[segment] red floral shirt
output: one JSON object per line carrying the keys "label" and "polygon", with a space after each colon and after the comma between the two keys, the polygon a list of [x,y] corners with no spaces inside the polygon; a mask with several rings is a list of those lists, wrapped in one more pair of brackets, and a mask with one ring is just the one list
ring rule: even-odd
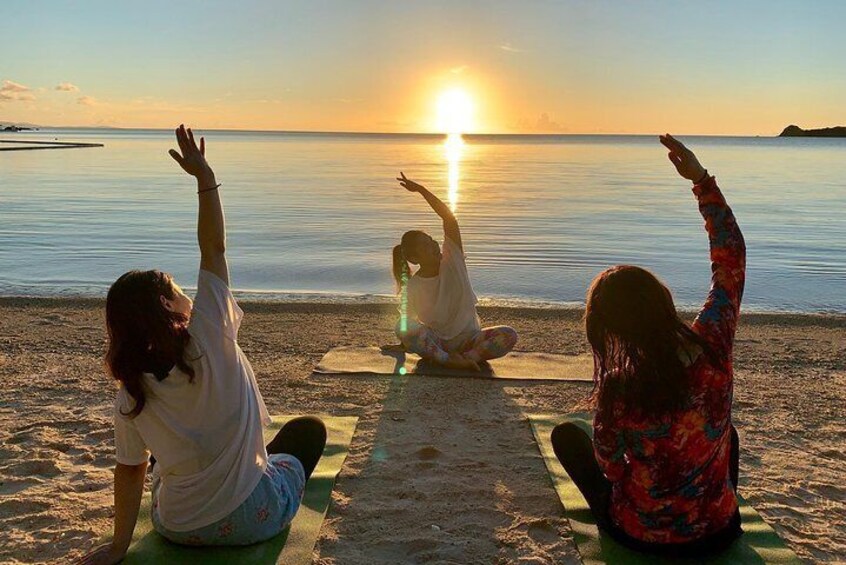
{"label": "red floral shirt", "polygon": [[688,408],[664,419],[651,419],[639,414],[629,414],[618,404],[598,407],[594,423],[594,445],[597,459],[605,475],[613,483],[610,513],[614,523],[632,537],[652,543],[677,543],[696,539],[724,528],[736,511],[737,503],[729,477],[731,436],[730,431],[733,371],[731,358],[745,278],[745,243],[734,217],[713,177],[693,187],[709,238],[712,269],[712,285],[707,300],[692,326],[693,331],[705,339],[720,358],[726,360],[723,367],[713,367],[702,354],[689,367],[692,385],[692,400]]}

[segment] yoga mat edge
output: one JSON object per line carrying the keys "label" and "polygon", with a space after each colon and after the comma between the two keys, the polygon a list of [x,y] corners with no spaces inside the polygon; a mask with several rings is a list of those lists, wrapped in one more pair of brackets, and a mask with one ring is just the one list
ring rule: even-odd
{"label": "yoga mat edge", "polygon": [[670,563],[709,563],[714,565],[752,563],[780,565],[796,565],[802,562],[777,534],[747,502],[738,495],[744,535],[722,554],[707,559],[685,560],[669,560],[639,553],[621,546],[599,530],[583,496],[564,470],[554,454],[550,436],[555,426],[566,421],[574,422],[592,436],[592,416],[587,413],[572,413],[563,415],[537,414],[528,416],[532,431],[554,487],[564,507],[564,511],[573,531],[574,539],[583,562],[588,565],[599,564],[623,564],[644,565]]}
{"label": "yoga mat edge", "polygon": [[[320,416],[327,428],[327,443],[324,454],[307,485],[302,504],[290,527],[272,539],[255,545],[239,547],[188,547],[171,543],[154,531],[149,517],[151,499],[149,491],[144,496],[130,549],[122,563],[126,564],[143,563],[191,564],[200,563],[207,565],[238,563],[277,563],[287,565],[304,565],[312,563],[312,555],[322,523],[328,510],[335,481],[348,454],[350,444],[358,422],[358,416]],[[266,442],[270,440],[284,423],[297,416],[291,415],[273,415],[273,423],[264,430]],[[100,541],[107,542],[112,538],[110,534]]]}

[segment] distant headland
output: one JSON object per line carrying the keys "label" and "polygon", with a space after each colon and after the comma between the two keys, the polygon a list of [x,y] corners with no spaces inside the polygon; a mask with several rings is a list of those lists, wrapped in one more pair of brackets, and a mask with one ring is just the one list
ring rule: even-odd
{"label": "distant headland", "polygon": [[841,126],[817,129],[810,129],[806,130],[794,125],[790,125],[783,130],[779,137],[846,137],[846,126]]}
{"label": "distant headland", "polygon": [[0,123],[0,131],[10,132],[14,132],[27,131],[33,130],[37,131],[37,128],[25,127],[13,125],[3,127]]}

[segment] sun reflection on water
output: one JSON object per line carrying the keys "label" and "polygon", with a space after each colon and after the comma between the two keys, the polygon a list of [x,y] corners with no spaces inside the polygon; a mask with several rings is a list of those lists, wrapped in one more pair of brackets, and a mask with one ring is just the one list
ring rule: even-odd
{"label": "sun reflection on water", "polygon": [[444,143],[444,152],[447,160],[448,168],[448,202],[451,210],[454,214],[457,208],[459,193],[460,169],[460,164],[464,146],[464,142],[461,133],[449,133]]}

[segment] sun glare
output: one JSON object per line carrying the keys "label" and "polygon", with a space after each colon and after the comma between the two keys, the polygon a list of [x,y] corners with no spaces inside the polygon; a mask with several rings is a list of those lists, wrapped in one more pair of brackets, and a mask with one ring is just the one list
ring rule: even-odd
{"label": "sun glare", "polygon": [[448,199],[450,208],[454,214],[457,209],[459,191],[460,173],[460,165],[464,148],[464,144],[461,134],[457,133],[449,133],[444,144],[444,150],[447,161],[448,169],[447,177],[448,185]]}
{"label": "sun glare", "polygon": [[459,87],[442,92],[437,101],[437,128],[439,132],[453,134],[470,133],[474,128],[474,107],[473,100],[467,92]]}

